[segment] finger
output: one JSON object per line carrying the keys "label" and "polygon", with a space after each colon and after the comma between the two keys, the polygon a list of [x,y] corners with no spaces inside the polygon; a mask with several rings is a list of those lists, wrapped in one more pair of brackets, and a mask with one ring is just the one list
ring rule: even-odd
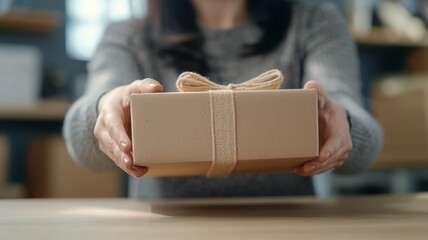
{"label": "finger", "polygon": [[115,164],[130,175],[135,177],[137,178],[141,177],[147,172],[147,168],[142,167],[138,166],[134,166],[133,164],[132,155],[123,153],[115,143],[115,142],[106,131],[105,131],[102,137],[102,142],[100,148],[104,153],[115,162]]}
{"label": "finger", "polygon": [[301,176],[311,176],[311,173],[315,172],[317,168],[317,159],[312,159],[314,160],[311,160],[302,164],[302,165],[297,167],[294,169],[294,173]]}
{"label": "finger", "polygon": [[320,93],[320,94],[325,95],[325,92],[321,85],[316,81],[315,80],[311,80],[307,82],[306,82],[303,88],[304,89],[313,89],[318,90],[316,91]]}
{"label": "finger", "polygon": [[129,153],[131,150],[131,141],[126,131],[123,120],[120,116],[123,116],[125,113],[119,110],[113,108],[108,111],[109,113],[104,116],[103,116],[105,128],[106,128],[110,136],[124,153]]}
{"label": "finger", "polygon": [[307,163],[306,163],[301,166],[298,167],[294,169],[294,172],[299,175],[302,176],[311,176],[316,172],[318,164],[316,162],[312,161]]}
{"label": "finger", "polygon": [[132,173],[131,175],[137,178],[139,178],[143,176],[149,170],[145,167],[137,166],[133,164],[133,160],[131,154],[124,154],[122,158],[122,161],[125,168]]}
{"label": "finger", "polygon": [[99,120],[100,119],[99,116],[94,127],[94,129],[93,133],[95,137],[98,140],[99,144],[102,137],[101,134],[102,133],[102,129],[104,129],[104,122]]}
{"label": "finger", "polygon": [[130,96],[134,93],[149,93],[162,92],[163,90],[163,86],[157,81],[153,79],[147,78],[146,79],[140,80],[136,80],[129,85],[128,86],[126,92],[126,96],[123,101],[122,106],[123,104],[123,108],[129,108],[130,104]]}
{"label": "finger", "polygon": [[298,166],[300,167],[296,167],[294,170],[294,173],[300,176],[306,176],[304,170],[303,171],[303,166]]}
{"label": "finger", "polygon": [[314,89],[317,91],[318,101],[318,105],[320,110],[323,110],[325,107],[329,98],[328,97],[324,90],[318,82],[314,80],[307,81],[303,88],[304,89]]}
{"label": "finger", "polygon": [[331,171],[342,165],[343,161],[343,160],[339,161],[332,162],[327,165],[326,165],[322,168],[316,170],[315,172],[311,173],[311,177],[312,176],[320,174]]}
{"label": "finger", "polygon": [[315,172],[311,173],[314,175],[329,171],[334,169],[342,165],[345,160],[346,160],[348,156],[348,152],[345,148],[338,153],[327,161],[321,164],[319,164]]}
{"label": "finger", "polygon": [[342,165],[344,161],[348,158],[349,152],[347,148],[343,148],[336,154],[330,158],[329,159],[329,160],[322,163],[317,160],[317,159],[307,162],[303,165],[295,169],[294,172],[299,175],[304,176],[312,176],[321,173],[326,172],[335,168]]}
{"label": "finger", "polygon": [[163,91],[163,86],[157,81],[153,79],[147,78],[146,79],[140,80],[136,80],[132,83],[129,86],[128,92],[129,94],[136,93],[150,93],[159,92]]}
{"label": "finger", "polygon": [[352,144],[350,138],[346,137],[336,137],[332,138],[329,138],[322,148],[320,152],[320,156],[313,160],[306,162],[300,167],[295,169],[295,173],[299,175],[305,176],[309,176],[323,172],[328,171],[332,165],[336,165],[337,162],[343,162],[347,157],[352,148]]}
{"label": "finger", "polygon": [[115,164],[120,167],[122,165],[121,162],[122,153],[118,148],[116,144],[112,138],[110,136],[107,131],[103,131],[100,135],[99,142],[100,150],[110,157]]}
{"label": "finger", "polygon": [[341,133],[335,133],[334,136],[329,137],[323,145],[320,151],[320,153],[318,159],[321,163],[327,161],[338,153],[340,153],[342,149],[345,151],[350,151],[352,148],[352,141],[350,135],[349,137],[349,133],[345,134]]}
{"label": "finger", "polygon": [[99,147],[99,149],[107,155],[116,163],[116,158],[118,158],[114,156],[119,154],[114,154],[114,149],[118,148],[116,143],[111,137],[108,132],[108,131],[104,130],[107,129],[102,121],[98,121],[95,127],[94,134],[98,141]]}
{"label": "finger", "polygon": [[312,176],[315,175],[316,175],[331,171],[342,165],[343,161],[344,160],[342,160],[338,161],[332,162],[327,165],[326,165],[322,168],[319,169],[311,174]]}
{"label": "finger", "polygon": [[339,152],[337,153],[333,156],[328,158],[328,160],[324,161],[320,161],[320,157],[317,158],[304,163],[303,165],[295,169],[295,173],[302,176],[309,176],[313,175],[318,171],[328,165],[332,162],[334,162],[337,156],[337,155],[342,154],[342,150],[339,154]]}

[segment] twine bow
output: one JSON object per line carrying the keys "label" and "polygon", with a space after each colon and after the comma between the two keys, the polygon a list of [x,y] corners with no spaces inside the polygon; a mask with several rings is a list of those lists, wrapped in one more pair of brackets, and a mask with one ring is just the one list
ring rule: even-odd
{"label": "twine bow", "polygon": [[242,83],[236,84],[231,83],[227,85],[223,85],[217,84],[196,73],[190,72],[185,72],[180,75],[176,81],[176,85],[177,89],[181,92],[193,92],[213,90],[233,90],[237,91],[250,90],[269,90],[278,89],[281,85],[283,81],[283,76],[280,70],[274,69],[266,72],[254,78]]}
{"label": "twine bow", "polygon": [[236,122],[234,96],[234,91],[253,90],[271,90],[279,88],[283,81],[283,75],[279,70],[273,69],[245,82],[238,84],[230,84],[226,86],[217,84],[196,73],[189,72],[185,72],[180,75],[176,83],[178,90],[182,92],[192,92],[209,91],[210,100],[211,116],[212,155],[212,164],[207,173],[207,177],[229,176],[233,171],[237,163],[237,148],[236,143],[237,139],[236,134]]}

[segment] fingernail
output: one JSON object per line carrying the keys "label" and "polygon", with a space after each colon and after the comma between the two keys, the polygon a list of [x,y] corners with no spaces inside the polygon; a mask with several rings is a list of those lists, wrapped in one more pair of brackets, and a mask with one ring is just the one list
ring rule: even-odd
{"label": "fingernail", "polygon": [[158,84],[154,83],[149,83],[148,86],[153,88],[154,87],[158,86]]}
{"label": "fingernail", "polygon": [[148,168],[144,167],[145,168],[141,168],[142,175],[143,174],[144,174],[148,172]]}
{"label": "fingernail", "polygon": [[146,174],[148,171],[149,170],[145,167],[139,167],[133,166],[132,168],[134,173],[134,177],[138,179],[139,178],[143,177],[145,173]]}
{"label": "fingernail", "polygon": [[126,143],[122,142],[120,144],[122,152],[123,151],[127,150],[126,149],[126,145],[127,147]]}
{"label": "fingernail", "polygon": [[327,152],[323,154],[321,160],[323,162],[327,161],[330,157],[331,155],[331,153],[329,152]]}
{"label": "fingernail", "polygon": [[130,161],[129,157],[126,155],[125,154],[122,158],[122,161],[127,165]]}
{"label": "fingernail", "polygon": [[308,171],[308,172],[312,172],[315,171],[316,167],[316,165],[312,163],[313,164],[309,164]]}

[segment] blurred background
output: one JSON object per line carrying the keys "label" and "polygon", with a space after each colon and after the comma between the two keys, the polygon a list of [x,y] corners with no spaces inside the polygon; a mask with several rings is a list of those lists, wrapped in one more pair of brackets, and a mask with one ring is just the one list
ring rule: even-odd
{"label": "blurred background", "polygon": [[[47,197],[127,197],[127,177],[120,172],[106,173],[93,173],[76,165],[67,153],[61,132],[63,118],[70,104],[83,93],[86,80],[86,64],[91,57],[106,26],[109,22],[144,16],[146,12],[146,0],[0,0],[0,198]],[[380,156],[368,172],[357,176],[339,176],[324,174],[314,178],[318,195],[322,197],[335,195],[404,193],[428,191],[428,1],[420,0],[358,0],[351,1],[327,0],[321,1],[311,0],[317,4],[324,2],[332,2],[337,5],[349,23],[349,30],[357,44],[363,83],[363,92],[366,106],[380,122],[385,132],[385,146]]]}

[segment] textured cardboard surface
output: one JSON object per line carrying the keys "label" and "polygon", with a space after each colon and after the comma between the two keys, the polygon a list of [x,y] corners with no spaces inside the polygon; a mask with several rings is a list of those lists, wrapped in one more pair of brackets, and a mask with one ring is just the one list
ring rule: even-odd
{"label": "textured cardboard surface", "polygon": [[[233,173],[272,172],[287,171],[318,155],[318,131],[317,98],[315,90],[267,90],[265,91],[243,91],[234,93],[236,116],[237,150],[238,163]],[[156,176],[189,175],[206,175],[212,160],[212,147],[210,97],[208,92],[198,92],[194,93],[170,93],[136,94],[131,97],[132,132],[134,164],[149,167],[148,175]]]}

